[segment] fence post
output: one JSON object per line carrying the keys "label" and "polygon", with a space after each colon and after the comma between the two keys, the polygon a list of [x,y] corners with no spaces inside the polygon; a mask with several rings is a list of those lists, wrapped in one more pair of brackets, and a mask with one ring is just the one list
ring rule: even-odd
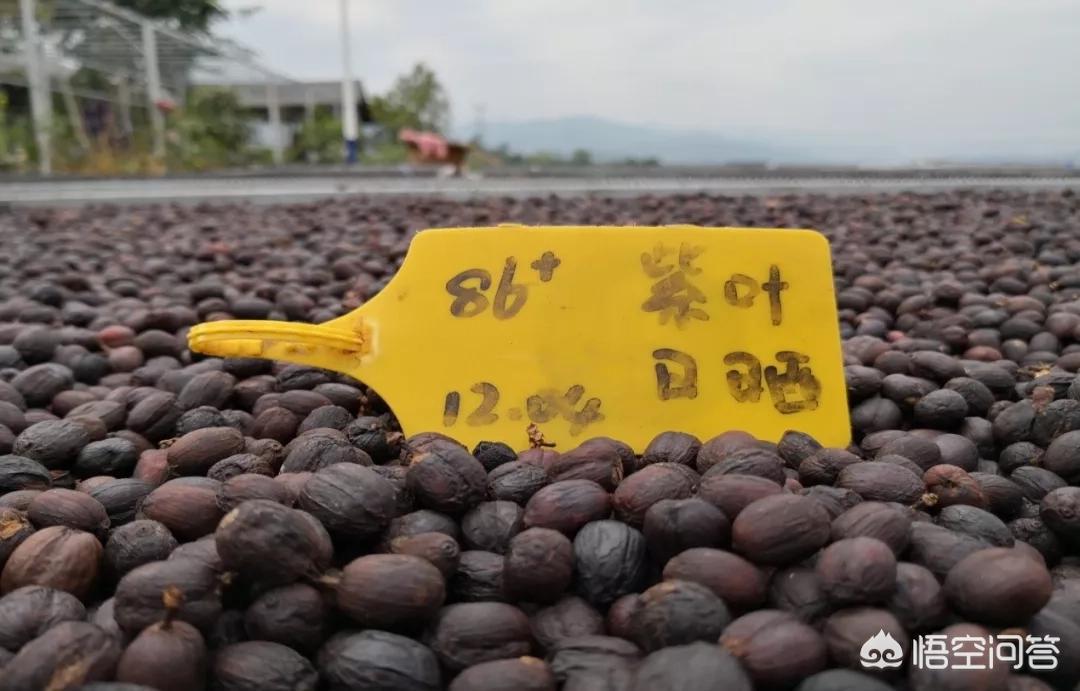
{"label": "fence post", "polygon": [[284,135],[282,127],[280,102],[277,84],[272,77],[267,80],[266,88],[269,122],[272,135],[272,153],[274,164],[281,165],[284,161]]}
{"label": "fence post", "polygon": [[30,98],[33,127],[38,153],[39,172],[43,175],[50,175],[52,171],[51,158],[51,105],[50,82],[47,66],[43,64],[43,55],[35,12],[35,0],[19,0],[24,46],[24,54]]}
{"label": "fence post", "polygon": [[358,128],[355,87],[351,71],[350,31],[348,24],[348,0],[339,0],[341,40],[343,66],[342,87],[342,110],[343,134],[345,146],[346,162],[351,164],[356,162],[358,154]]}
{"label": "fence post", "polygon": [[306,124],[310,125],[314,123],[316,112],[316,107],[315,98],[311,87],[309,86],[305,88],[305,102],[304,107],[305,109],[304,116]]}
{"label": "fence post", "polygon": [[153,155],[160,160],[165,157],[165,121],[164,116],[158,106],[161,96],[161,87],[156,40],[156,34],[152,23],[145,20],[141,22],[142,44],[146,77],[148,105],[153,135]]}
{"label": "fence post", "polygon": [[134,129],[131,116],[131,100],[130,85],[126,75],[117,82],[117,97],[119,109],[120,129],[125,141],[130,144],[130,139],[133,134]]}

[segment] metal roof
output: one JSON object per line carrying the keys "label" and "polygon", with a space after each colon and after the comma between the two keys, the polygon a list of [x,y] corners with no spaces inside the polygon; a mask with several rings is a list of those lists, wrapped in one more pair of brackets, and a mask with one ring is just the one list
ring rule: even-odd
{"label": "metal roof", "polygon": [[[340,104],[341,97],[342,81],[298,81],[277,84],[277,100],[281,107],[303,107],[310,103],[314,105]],[[199,80],[198,83],[208,85],[218,85],[226,87],[236,95],[241,105],[247,108],[262,108],[267,107],[269,99],[266,82],[224,82],[217,80]],[[364,103],[364,98],[361,83],[356,79],[354,83],[359,102]]]}
{"label": "metal roof", "polygon": [[[180,90],[192,81],[286,83],[292,80],[263,66],[252,51],[237,43],[196,32],[182,31],[170,22],[148,19],[136,13],[101,0],[37,0],[41,36],[45,45],[45,57],[51,73],[59,77],[83,67],[98,72],[114,80],[125,79],[136,89],[145,88],[145,60],[142,32],[143,24],[149,22],[154,29],[158,63],[162,82],[169,90]],[[15,53],[4,56],[5,69],[11,70],[16,64],[21,65],[21,55]]]}

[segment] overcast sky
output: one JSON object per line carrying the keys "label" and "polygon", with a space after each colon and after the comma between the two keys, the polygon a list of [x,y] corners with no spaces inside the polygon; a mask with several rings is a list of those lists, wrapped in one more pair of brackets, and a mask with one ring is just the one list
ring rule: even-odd
{"label": "overcast sky", "polygon": [[[455,0],[350,0],[354,71],[369,90],[382,90],[418,60],[428,63],[447,86],[457,126],[471,124],[481,104],[488,122],[589,115],[628,122],[746,134],[807,134],[834,140],[877,141],[930,154],[952,148],[975,150],[982,146],[1080,150],[1080,3],[1076,0],[814,0]],[[299,79],[339,78],[338,0],[225,0],[228,7],[262,6],[256,15],[231,20],[219,30],[255,48],[269,65]]]}

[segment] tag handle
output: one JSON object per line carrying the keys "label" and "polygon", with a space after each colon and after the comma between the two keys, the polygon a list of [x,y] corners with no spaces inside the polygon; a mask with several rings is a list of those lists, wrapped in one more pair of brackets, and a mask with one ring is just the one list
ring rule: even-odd
{"label": "tag handle", "polygon": [[193,351],[217,357],[258,358],[281,360],[339,371],[349,372],[342,366],[349,364],[359,365],[361,356],[370,353],[370,340],[358,320],[354,328],[348,328],[337,320],[321,324],[263,320],[224,320],[193,325],[188,335],[188,345]]}

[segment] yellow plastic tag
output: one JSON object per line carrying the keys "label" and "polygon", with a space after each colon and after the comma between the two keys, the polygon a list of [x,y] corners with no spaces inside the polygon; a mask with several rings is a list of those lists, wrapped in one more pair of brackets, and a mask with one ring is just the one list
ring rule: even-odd
{"label": "yellow plastic tag", "polygon": [[345,373],[371,386],[388,402],[407,434],[439,430],[470,446],[482,440],[503,441],[518,449],[527,447],[527,427],[534,422],[547,440],[565,450],[590,437],[605,436],[623,440],[640,452],[660,431],[679,429],[706,439],[726,430],[745,430],[762,439],[777,441],[786,430],[802,430],[829,446],[845,446],[851,438],[828,242],[820,233],[804,230],[668,227],[531,227],[504,225],[497,228],[436,229],[418,233],[399,272],[384,290],[353,312],[321,325],[263,321],[223,321],[200,324],[189,332],[191,349],[216,356],[259,357],[305,364]]}

